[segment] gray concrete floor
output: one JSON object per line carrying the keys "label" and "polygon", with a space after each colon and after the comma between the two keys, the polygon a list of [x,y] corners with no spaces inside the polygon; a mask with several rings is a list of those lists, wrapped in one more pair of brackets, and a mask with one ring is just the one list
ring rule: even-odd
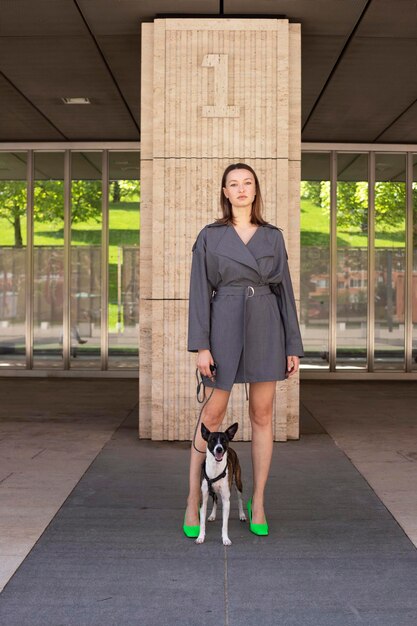
{"label": "gray concrete floor", "polygon": [[114,381],[100,380],[4,379],[0,380],[0,503],[0,591],[20,565],[97,455],[130,411],[137,413],[137,381],[131,380]]}
{"label": "gray concrete floor", "polygon": [[413,542],[417,547],[417,384],[411,381],[393,382],[382,381],[364,382],[357,381],[341,382],[321,382],[303,381],[301,388],[301,395],[303,414],[310,413],[343,451],[373,489]]}
{"label": "gray concrete floor", "polygon": [[[97,381],[91,386],[85,381],[61,381],[32,389],[28,381],[0,381],[3,401],[0,437],[3,452],[14,448],[31,459],[25,471],[29,474],[44,454],[48,454],[35,479],[56,473],[55,485],[65,482],[66,470],[85,439],[95,442],[81,456],[81,476],[72,475],[73,489],[64,495],[65,487],[49,509],[50,522],[0,595],[0,624],[8,626],[207,625],[245,625],[348,626],[355,624],[386,626],[414,626],[417,622],[417,550],[370,482],[393,473],[385,493],[402,493],[406,474],[405,499],[416,495],[410,473],[402,474],[395,465],[415,465],[415,427],[411,409],[417,394],[411,383],[302,383],[302,433],[301,440],[275,444],[266,508],[271,531],[269,537],[256,537],[238,520],[236,501],[232,502],[230,533],[233,545],[227,549],[221,545],[221,520],[209,525],[205,544],[198,546],[181,534],[184,507],[189,446],[184,443],[156,443],[136,440],[136,381]],[[242,463],[245,495],[251,494],[250,443],[234,444]],[[24,508],[21,500],[14,516],[11,496],[2,511],[12,510],[2,528],[2,539],[13,541],[13,528]],[[52,486],[46,480],[29,502],[24,528],[31,531],[30,509],[43,492],[42,507]],[[366,453],[368,477],[358,469]],[[8,481],[18,469],[0,483],[0,501]],[[43,452],[29,454],[27,446],[36,443]],[[73,452],[58,466],[58,458],[70,447]],[[13,485],[11,494],[19,497],[19,483]],[[29,431],[30,437],[24,442],[16,436]],[[22,488],[28,496],[27,480]]]}

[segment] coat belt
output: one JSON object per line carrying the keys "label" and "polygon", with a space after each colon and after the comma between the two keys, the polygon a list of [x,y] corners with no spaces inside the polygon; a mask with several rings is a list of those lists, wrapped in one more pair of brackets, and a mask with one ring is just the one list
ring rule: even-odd
{"label": "coat belt", "polygon": [[246,298],[261,295],[266,295],[272,292],[269,285],[249,285],[245,286],[221,286],[214,290],[215,295],[225,295],[246,296]]}
{"label": "coat belt", "polygon": [[265,285],[253,284],[255,285],[237,286],[221,286],[214,290],[213,295],[221,295],[244,296],[245,300],[244,305],[243,334],[243,369],[246,399],[247,400],[249,399],[248,395],[246,379],[246,307],[248,299],[255,296],[267,295],[272,292],[269,285]]}

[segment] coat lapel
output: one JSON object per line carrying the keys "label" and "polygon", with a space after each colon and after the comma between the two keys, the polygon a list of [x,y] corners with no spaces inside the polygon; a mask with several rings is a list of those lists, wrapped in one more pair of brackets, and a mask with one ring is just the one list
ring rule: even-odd
{"label": "coat lapel", "polygon": [[275,252],[274,246],[267,234],[266,229],[261,226],[255,233],[246,245],[243,242],[232,226],[228,226],[216,247],[216,253],[231,259],[252,268],[261,276],[260,269],[257,260],[269,256],[274,256]]}
{"label": "coat lapel", "polygon": [[275,256],[275,248],[272,239],[269,235],[268,228],[261,226],[259,228],[250,240],[247,245],[249,250],[255,259],[259,260],[264,257]]}

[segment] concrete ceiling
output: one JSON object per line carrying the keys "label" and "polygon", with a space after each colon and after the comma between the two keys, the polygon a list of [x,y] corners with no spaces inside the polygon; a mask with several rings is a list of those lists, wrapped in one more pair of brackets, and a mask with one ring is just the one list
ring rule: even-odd
{"label": "concrete ceiling", "polygon": [[[310,142],[417,143],[417,0],[222,0],[57,0],[0,0],[0,141],[136,141],[140,139],[140,24],[162,14],[175,13],[218,15],[222,4],[224,13],[230,15],[247,14],[284,16],[302,24],[302,141]],[[92,105],[63,105],[61,97],[88,96]]]}

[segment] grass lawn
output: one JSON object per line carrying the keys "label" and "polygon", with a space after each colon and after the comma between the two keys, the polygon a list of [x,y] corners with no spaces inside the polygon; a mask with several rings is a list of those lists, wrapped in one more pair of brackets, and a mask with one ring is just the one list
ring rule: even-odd
{"label": "grass lawn", "polygon": [[[137,202],[121,202],[117,203],[110,203],[109,208],[109,327],[113,330],[117,321],[117,269],[118,247],[139,245],[140,233],[140,215]],[[35,222],[34,229],[35,246],[64,246],[63,221],[61,222]],[[77,246],[100,245],[101,241],[101,224],[92,220],[88,222],[80,222],[73,225],[71,234],[72,244]],[[0,246],[14,246],[14,229],[8,220],[0,217]],[[26,243],[26,220],[22,220],[21,228],[23,242]]]}
{"label": "grass lawn", "polygon": [[[307,199],[301,199],[301,246],[329,246],[330,238],[330,217],[328,211],[317,206]],[[405,221],[395,228],[387,226],[382,230],[381,225],[376,225],[375,242],[376,247],[405,247]],[[338,229],[337,236],[337,244],[341,247],[367,247],[368,241],[368,237],[358,229],[354,230]]]}
{"label": "grass lawn", "polygon": [[[137,203],[120,202],[110,204],[109,241],[109,264],[117,266],[117,249],[119,245],[139,245],[140,217],[137,210]],[[301,246],[329,246],[330,219],[328,211],[314,205],[310,200],[301,199]],[[72,243],[78,245],[99,245],[101,241],[101,224],[93,222],[80,222],[72,226]],[[39,223],[35,224],[35,245],[52,245],[63,246],[63,223]],[[376,231],[375,243],[377,247],[404,247],[404,241],[405,221],[396,228],[386,226],[384,230],[377,226]],[[367,247],[367,235],[357,230],[338,230],[338,246]],[[0,218],[0,245],[9,246],[14,246],[14,236],[13,227],[5,218]],[[26,242],[26,222],[22,219],[22,231],[23,241]]]}

